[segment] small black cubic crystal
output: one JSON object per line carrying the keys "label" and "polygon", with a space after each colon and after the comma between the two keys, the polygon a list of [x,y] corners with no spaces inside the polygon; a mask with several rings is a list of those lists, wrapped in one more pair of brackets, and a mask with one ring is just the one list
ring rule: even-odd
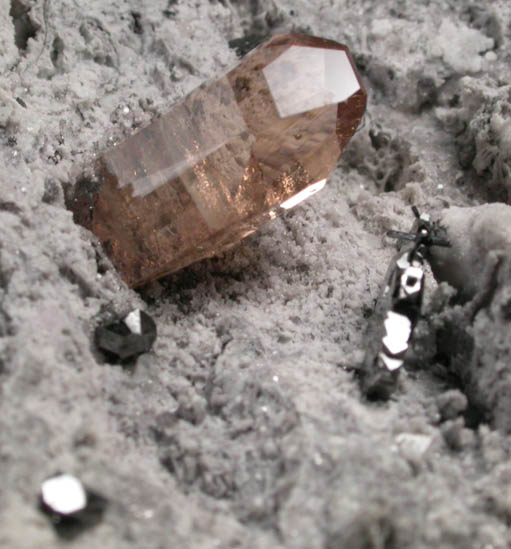
{"label": "small black cubic crystal", "polygon": [[131,312],[122,320],[97,327],[95,333],[95,339],[97,347],[104,352],[108,361],[111,362],[124,361],[135,358],[139,355],[149,351],[154,343],[157,333],[156,325],[152,318],[146,313],[138,309]]}
{"label": "small black cubic crystal", "polygon": [[47,479],[42,483],[39,498],[39,507],[42,512],[48,515],[59,535],[66,538],[71,538],[77,535],[85,528],[93,526],[101,520],[106,504],[106,499],[94,492],[84,487],[80,480],[71,475],[59,473]]}

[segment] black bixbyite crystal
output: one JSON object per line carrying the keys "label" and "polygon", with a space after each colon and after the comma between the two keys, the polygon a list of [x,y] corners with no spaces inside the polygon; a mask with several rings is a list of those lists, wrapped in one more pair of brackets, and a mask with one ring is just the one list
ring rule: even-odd
{"label": "black bixbyite crystal", "polygon": [[121,362],[135,358],[139,355],[149,351],[154,343],[157,333],[156,325],[152,318],[146,313],[138,309],[131,312],[122,320],[97,327],[95,333],[95,339],[97,347],[103,352],[109,362]]}
{"label": "black bixbyite crystal", "polygon": [[71,475],[59,473],[47,479],[42,483],[39,498],[39,509],[49,517],[58,534],[65,538],[73,538],[86,528],[92,527],[100,521],[107,503],[106,499],[100,495],[84,487],[79,479]]}
{"label": "black bixbyite crystal", "polygon": [[[370,400],[389,400],[397,385],[399,371],[403,365],[415,327],[420,316],[424,289],[424,263],[428,260],[430,246],[450,246],[444,230],[435,222],[431,222],[428,214],[421,214],[415,205],[412,209],[416,219],[411,232],[389,231],[388,236],[398,239],[398,253],[393,259],[388,271],[385,283],[368,326],[367,346],[364,361],[359,371],[360,382],[362,393]],[[403,247],[403,242],[408,243]]]}

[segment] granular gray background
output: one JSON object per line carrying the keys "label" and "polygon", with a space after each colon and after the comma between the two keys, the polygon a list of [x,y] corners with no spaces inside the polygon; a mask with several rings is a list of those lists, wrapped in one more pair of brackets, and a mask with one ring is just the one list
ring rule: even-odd
{"label": "granular gray background", "polygon": [[[511,199],[511,5],[506,1],[238,0],[72,1],[0,0],[0,417],[0,547],[5,548],[77,547],[126,548],[290,548],[295,549],[460,548],[511,548],[511,265],[511,218],[507,204]],[[150,120],[204,80],[221,75],[238,60],[229,39],[292,30],[335,39],[350,46],[370,95],[366,118],[325,189],[219,258],[201,262],[138,293],[126,288],[89,233],[75,224],[64,203],[63,186],[72,184],[97,153]],[[410,228],[412,203],[444,221],[454,248],[436,252],[433,268],[441,284],[430,273],[427,309],[395,397],[387,404],[370,404],[360,397],[355,371],[363,355],[366,326],[394,248],[384,232]],[[73,473],[111,501],[101,523],[71,541],[60,540],[36,504],[41,480],[59,470]],[[105,364],[90,342],[97,323],[138,305],[148,311],[158,323],[159,336],[153,350],[130,369]]]}

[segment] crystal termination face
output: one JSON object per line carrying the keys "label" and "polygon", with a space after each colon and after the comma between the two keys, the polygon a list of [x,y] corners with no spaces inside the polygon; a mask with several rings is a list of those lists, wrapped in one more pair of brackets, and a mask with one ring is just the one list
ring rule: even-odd
{"label": "crystal termination face", "polygon": [[302,35],[277,35],[255,50],[225,76],[199,87],[167,113],[104,154],[94,165],[94,176],[77,184],[68,204],[77,222],[93,231],[128,285],[136,287],[227,249],[254,231],[265,221],[274,218],[279,209],[292,207],[321,188],[334,167],[343,149],[355,131],[365,111],[366,94],[347,48],[333,41]]}

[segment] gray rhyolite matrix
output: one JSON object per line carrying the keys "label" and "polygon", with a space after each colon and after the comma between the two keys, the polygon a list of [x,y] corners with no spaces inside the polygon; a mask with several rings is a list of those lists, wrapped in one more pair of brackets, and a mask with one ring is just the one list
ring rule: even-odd
{"label": "gray rhyolite matrix", "polygon": [[[510,203],[511,125],[510,119],[511,7],[509,2],[422,2],[322,0],[94,2],[0,0],[0,461],[0,547],[8,549],[62,546],[52,526],[36,507],[40,482],[57,471],[70,472],[110,501],[101,523],[75,539],[72,546],[111,548],[222,547],[315,549],[416,548],[510,548],[511,535],[511,360],[511,287],[509,206],[488,206],[490,202]],[[222,74],[237,61],[229,39],[292,29],[334,39],[350,46],[370,95],[366,119],[325,190],[221,257],[197,264],[139,293],[127,289],[88,233],[76,225],[64,204],[63,186],[73,183],[96,154],[171,107],[172,103],[208,78]],[[442,219],[451,236],[454,248],[435,253],[434,269],[442,283],[438,287],[428,272],[427,316],[417,329],[414,348],[394,399],[382,405],[362,401],[354,372],[363,358],[365,328],[394,248],[384,232],[410,228],[412,204]],[[159,336],[154,348],[130,370],[105,364],[90,342],[95,325],[140,306],[156,318]]]}

